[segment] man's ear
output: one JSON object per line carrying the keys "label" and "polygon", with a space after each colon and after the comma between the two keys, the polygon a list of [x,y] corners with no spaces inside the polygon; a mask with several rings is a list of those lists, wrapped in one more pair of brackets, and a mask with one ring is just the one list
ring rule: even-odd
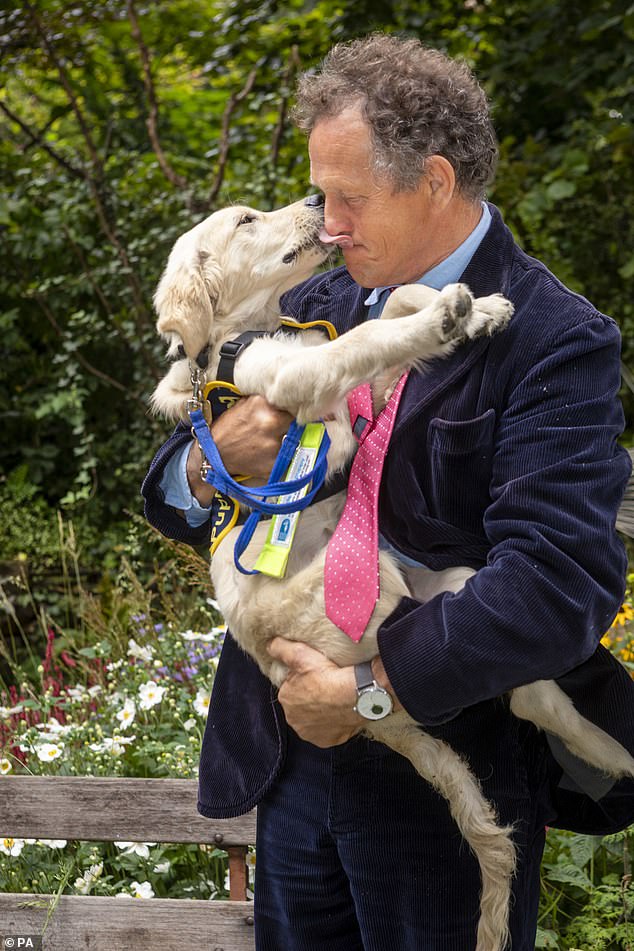
{"label": "man's ear", "polygon": [[433,203],[442,208],[447,206],[455,193],[456,185],[456,178],[454,169],[450,162],[442,155],[431,155],[425,160],[424,173],[424,180],[429,190]]}
{"label": "man's ear", "polygon": [[204,252],[196,252],[193,259],[181,256],[177,241],[154,296],[154,305],[158,316],[157,331],[169,340],[172,350],[181,342],[188,358],[193,361],[211,340],[214,315],[214,304],[218,294],[217,281]]}

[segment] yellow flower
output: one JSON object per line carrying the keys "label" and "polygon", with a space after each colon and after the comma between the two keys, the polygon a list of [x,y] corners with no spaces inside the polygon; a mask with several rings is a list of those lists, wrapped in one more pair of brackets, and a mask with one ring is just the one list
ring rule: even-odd
{"label": "yellow flower", "polygon": [[631,605],[627,603],[623,603],[611,626],[613,628],[617,626],[624,627],[628,622],[634,618],[634,610]]}

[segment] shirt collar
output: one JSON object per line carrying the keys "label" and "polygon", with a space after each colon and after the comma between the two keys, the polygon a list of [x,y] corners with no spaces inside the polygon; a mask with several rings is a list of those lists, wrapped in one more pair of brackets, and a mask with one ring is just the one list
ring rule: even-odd
{"label": "shirt collar", "polygon": [[[469,263],[488,230],[491,222],[491,214],[486,203],[482,201],[482,215],[476,227],[459,247],[452,252],[449,256],[433,268],[426,272],[416,283],[420,283],[441,291],[448,284],[457,282]],[[364,303],[369,306],[377,304],[384,292],[395,285],[376,287],[365,300]]]}

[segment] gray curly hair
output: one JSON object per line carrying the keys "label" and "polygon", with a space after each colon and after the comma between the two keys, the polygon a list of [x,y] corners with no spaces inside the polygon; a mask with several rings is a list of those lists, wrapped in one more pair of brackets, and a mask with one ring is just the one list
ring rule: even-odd
{"label": "gray curly hair", "polygon": [[467,65],[448,57],[440,51],[423,46],[417,39],[381,34],[373,34],[367,37],[335,45],[325,58],[319,72],[308,71],[300,77],[293,117],[299,128],[309,133],[321,119],[334,117],[351,107],[358,107],[370,128],[374,151],[374,170],[380,177],[387,176],[397,191],[416,189],[424,172],[425,159],[431,155],[442,155],[450,162],[455,172],[457,187],[463,197],[474,201],[481,200],[495,173],[498,151],[486,95]]}

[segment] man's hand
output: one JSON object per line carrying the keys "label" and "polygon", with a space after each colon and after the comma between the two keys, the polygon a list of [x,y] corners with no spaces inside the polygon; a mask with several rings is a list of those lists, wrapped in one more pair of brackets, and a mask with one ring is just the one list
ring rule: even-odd
{"label": "man's hand", "polygon": [[364,721],[354,710],[357,697],[353,667],[338,667],[320,652],[301,642],[290,641],[277,636],[269,645],[269,653],[288,667],[290,673],[280,688],[278,696],[288,723],[301,738],[321,748],[326,748],[344,743],[363,729]]}
{"label": "man's hand", "polygon": [[[241,398],[213,422],[211,428],[216,445],[228,472],[235,476],[240,474],[253,476],[257,484],[266,483],[284,437],[293,419],[289,414],[270,405],[263,397],[255,395]],[[215,489],[200,478],[201,452],[195,440],[190,450],[187,465],[187,474],[190,488],[199,503],[206,507],[210,505]]]}

